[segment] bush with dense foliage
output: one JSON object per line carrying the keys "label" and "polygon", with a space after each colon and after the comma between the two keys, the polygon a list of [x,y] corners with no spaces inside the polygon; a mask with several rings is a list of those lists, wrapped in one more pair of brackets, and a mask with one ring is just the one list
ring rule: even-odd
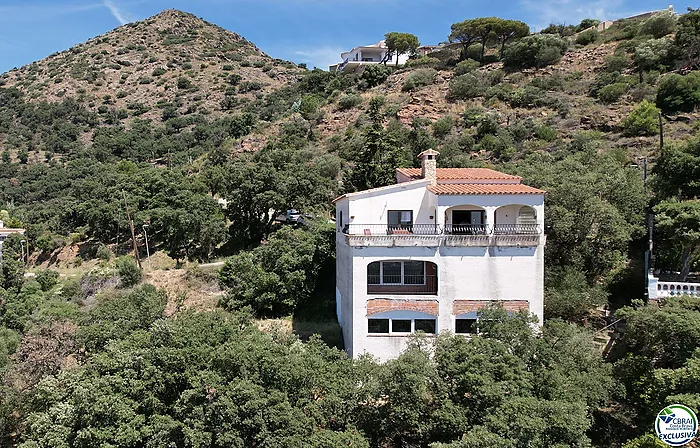
{"label": "bush with dense foliage", "polygon": [[644,100],[622,121],[621,125],[626,135],[639,136],[647,136],[659,134],[659,109],[653,103]]}
{"label": "bush with dense foliage", "polygon": [[123,256],[115,260],[116,269],[120,279],[121,285],[125,287],[130,287],[140,283],[142,276],[142,272],[134,259],[130,256]]}
{"label": "bush with dense foliage", "polygon": [[220,283],[228,292],[221,302],[226,309],[239,309],[249,305],[257,316],[280,317],[293,312],[299,303],[308,300],[315,290],[322,268],[334,260],[334,228],[325,226],[308,229],[295,229],[290,226],[286,226],[272,235],[267,244],[258,247],[249,252],[244,252],[233,257],[226,262],[220,273]]}
{"label": "bush with dense foliage", "polygon": [[676,31],[677,23],[677,17],[675,13],[668,11],[657,13],[642,22],[639,28],[639,34],[644,35],[650,35],[655,38],[659,38],[673,33]]}
{"label": "bush with dense foliage", "polygon": [[638,69],[642,71],[658,70],[664,71],[675,64],[675,48],[672,41],[667,38],[660,38],[658,39],[651,39],[643,42],[636,47],[634,53],[634,62]]}
{"label": "bush with dense foliage", "polygon": [[656,105],[663,110],[671,112],[682,111],[693,111],[700,103],[700,71],[694,71],[684,76],[676,74],[670,74],[663,77],[660,82],[656,100]]}
{"label": "bush with dense foliage", "polygon": [[351,109],[360,105],[363,101],[361,96],[357,94],[346,94],[338,99],[338,110],[347,110]]}
{"label": "bush with dense foliage", "polygon": [[600,38],[600,33],[594,29],[589,30],[579,33],[576,37],[575,42],[576,44],[585,46],[595,42]]}
{"label": "bush with dense foliage", "polygon": [[624,83],[614,83],[605,86],[599,89],[597,93],[597,97],[602,103],[609,104],[617,102],[627,91],[628,85]]}
{"label": "bush with dense foliage", "polygon": [[505,66],[514,69],[518,69],[534,67],[539,68],[557,63],[568,48],[566,41],[556,36],[549,34],[535,34],[523,38],[518,41],[511,44],[505,49],[503,60]]}
{"label": "bush with dense foliage", "polygon": [[367,66],[366,66],[360,77],[362,84],[365,88],[370,88],[375,87],[383,83],[388,77],[391,74],[392,70],[391,68],[382,64],[372,64]]}
{"label": "bush with dense foliage", "polygon": [[474,71],[480,66],[479,62],[472,59],[467,59],[457,63],[454,69],[455,76],[458,76],[466,74]]}
{"label": "bush with dense foliage", "polygon": [[405,79],[402,88],[403,91],[410,91],[418,89],[418,88],[433,84],[434,81],[437,74],[437,70],[430,68],[421,68],[413,71],[408,74]]}

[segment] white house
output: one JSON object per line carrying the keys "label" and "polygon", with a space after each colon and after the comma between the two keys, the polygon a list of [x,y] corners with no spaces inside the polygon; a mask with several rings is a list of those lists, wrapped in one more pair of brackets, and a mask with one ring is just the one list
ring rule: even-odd
{"label": "white house", "polygon": [[544,236],[544,191],[521,184],[520,177],[482,168],[436,168],[437,151],[429,150],[420,154],[422,168],[400,168],[396,170],[397,184],[344,195],[335,200],[337,233],[336,290],[337,313],[348,354],[353,358],[367,352],[384,361],[397,356],[405,349],[410,334],[420,330],[428,334],[449,331],[460,334],[472,334],[478,331],[477,312],[497,302],[508,311],[526,310],[543,320]]}
{"label": "white house", "polygon": [[21,229],[9,228],[4,227],[4,222],[0,220],[0,264],[2,264],[2,249],[4,240],[10,236],[14,234],[18,234],[23,235],[25,234],[25,229]]}
{"label": "white house", "polygon": [[[382,40],[376,44],[356,47],[347,52],[341,53],[341,63],[333,65],[329,67],[329,71],[339,71],[347,73],[351,73],[362,70],[366,65],[384,63],[393,65],[397,63],[395,54],[389,54],[385,41]],[[401,65],[405,64],[409,57],[409,54],[403,54],[398,57],[398,64]]]}

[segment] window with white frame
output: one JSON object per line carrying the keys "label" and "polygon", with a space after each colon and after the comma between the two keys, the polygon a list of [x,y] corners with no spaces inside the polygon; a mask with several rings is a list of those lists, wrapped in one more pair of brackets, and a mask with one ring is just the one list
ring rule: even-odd
{"label": "window with white frame", "polygon": [[382,261],[368,264],[368,268],[367,272],[368,278],[367,283],[370,285],[426,285],[426,277],[425,262],[421,261]]}
{"label": "window with white frame", "polygon": [[397,336],[413,334],[420,331],[427,334],[437,334],[437,318],[429,314],[412,311],[391,311],[373,315],[368,318],[368,335],[393,335]]}

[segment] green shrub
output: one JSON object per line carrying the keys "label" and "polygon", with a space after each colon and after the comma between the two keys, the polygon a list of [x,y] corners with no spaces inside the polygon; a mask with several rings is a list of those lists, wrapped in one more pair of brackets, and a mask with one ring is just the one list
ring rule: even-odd
{"label": "green shrub", "polygon": [[634,57],[634,63],[641,71],[660,70],[664,70],[673,65],[675,61],[674,52],[674,46],[672,41],[667,38],[661,38],[659,39],[650,39],[640,44],[635,48]]}
{"label": "green shrub", "polygon": [[471,59],[467,59],[460,62],[455,66],[454,71],[455,75],[458,76],[466,74],[471,72],[477,69],[481,65],[478,61]]}
{"label": "green shrub", "polygon": [[431,124],[433,131],[433,135],[437,138],[441,139],[447,136],[451,131],[454,124],[454,120],[452,116],[447,115],[447,116],[442,117]]}
{"label": "green shrub", "polygon": [[674,33],[676,30],[677,24],[675,13],[665,11],[656,14],[642,22],[639,28],[639,34],[644,35],[651,35],[658,38]]}
{"label": "green shrub", "polygon": [[560,60],[563,54],[567,49],[567,43],[563,39],[551,34],[535,34],[523,38],[507,47],[505,51],[503,60],[505,66],[515,69],[519,68],[542,67],[554,64]]}
{"label": "green shrub", "polygon": [[433,83],[437,74],[437,71],[431,68],[422,68],[414,71],[408,74],[405,79],[402,89],[404,91],[411,91],[421,87],[429,85]]}
{"label": "green shrub", "polygon": [[425,56],[413,59],[409,59],[405,64],[405,67],[435,67],[441,63],[440,59],[438,59],[433,57]]}
{"label": "green shrub", "polygon": [[605,31],[604,37],[607,42],[631,39],[637,35],[639,30],[639,21],[637,20],[622,19],[615,22],[609,29]]}
{"label": "green shrub", "polygon": [[161,76],[166,73],[166,69],[165,69],[162,67],[157,67],[157,68],[153,70],[152,75],[156,77]]}
{"label": "green shrub", "polygon": [[477,128],[477,137],[482,138],[486,135],[490,134],[495,135],[500,129],[500,125],[499,120],[497,114],[489,113],[482,116]]}
{"label": "green shrub", "polygon": [[227,77],[227,81],[231,86],[235,86],[239,84],[242,80],[242,76],[239,74],[232,74]]}
{"label": "green shrub", "polygon": [[627,55],[623,54],[619,54],[605,57],[604,62],[602,69],[606,72],[612,73],[617,72],[621,72],[626,69],[630,67],[631,63],[630,59]]}
{"label": "green shrub", "polygon": [[470,128],[478,125],[483,117],[486,113],[485,109],[479,107],[473,106],[466,109],[462,116],[464,121],[464,125]]}
{"label": "green shrub", "polygon": [[262,89],[265,85],[261,82],[253,81],[245,81],[239,85],[238,90],[241,93],[246,93],[254,91],[258,91]]}
{"label": "green shrub", "polygon": [[142,272],[133,258],[129,256],[124,256],[116,259],[116,269],[123,287],[130,287],[138,284],[141,280],[142,276]]}
{"label": "green shrub", "polygon": [[38,272],[35,278],[37,282],[41,285],[41,291],[48,291],[54,286],[58,283],[59,273],[53,270],[47,269]]}
{"label": "green shrub", "polygon": [[621,125],[626,135],[635,136],[647,136],[659,134],[659,124],[658,117],[659,109],[652,103],[647,101],[643,101],[622,121]]}
{"label": "green shrub", "polygon": [[534,134],[538,139],[550,142],[555,140],[557,136],[557,131],[554,129],[546,125],[540,125],[535,128]]}
{"label": "green shrub", "polygon": [[177,80],[177,85],[178,89],[183,89],[181,90],[189,89],[192,85],[192,84],[191,80],[185,77],[179,77]]}
{"label": "green shrub", "polygon": [[700,72],[695,71],[683,76],[676,74],[671,74],[663,77],[660,82],[656,100],[656,105],[662,109],[668,111],[693,111],[700,103]]}
{"label": "green shrub", "polygon": [[382,64],[376,64],[367,66],[360,77],[362,87],[366,88],[370,88],[375,87],[383,83],[388,77],[391,74],[392,70],[391,68]]}
{"label": "green shrub", "polygon": [[654,101],[656,95],[657,89],[654,87],[646,83],[640,83],[630,89],[629,92],[630,97],[636,104],[644,100],[650,101]]}
{"label": "green shrub", "polygon": [[339,110],[348,110],[358,106],[358,105],[362,104],[362,97],[357,94],[348,94],[341,97],[338,101],[338,106]]}
{"label": "green shrub", "polygon": [[576,44],[585,46],[595,42],[599,39],[600,35],[598,31],[594,29],[589,29],[591,30],[584,31],[580,33],[576,36],[575,42]]}
{"label": "green shrub", "polygon": [[105,261],[109,261],[112,257],[112,253],[110,249],[105,245],[104,244],[100,244],[96,251],[96,256],[97,258]]}
{"label": "green shrub", "polygon": [[475,75],[470,73],[468,74],[457,76],[450,80],[449,86],[448,97],[455,99],[468,99],[480,96],[484,96],[489,87],[483,84]]}
{"label": "green shrub", "polygon": [[626,92],[628,87],[627,84],[621,83],[614,83],[605,86],[598,90],[597,96],[600,101],[606,104],[616,103]]}

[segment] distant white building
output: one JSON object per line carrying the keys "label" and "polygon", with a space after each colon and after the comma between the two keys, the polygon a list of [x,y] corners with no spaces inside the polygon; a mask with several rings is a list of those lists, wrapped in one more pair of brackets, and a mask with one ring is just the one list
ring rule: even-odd
{"label": "distant white building", "polygon": [[[351,73],[361,70],[368,65],[373,64],[385,63],[388,65],[396,65],[396,55],[389,54],[385,41],[382,40],[376,44],[356,47],[349,51],[341,54],[341,63],[333,65],[329,67],[329,71],[339,71],[347,73]],[[403,66],[409,58],[409,54],[403,54],[398,57],[398,64]]]}
{"label": "distant white building", "polygon": [[422,168],[397,168],[397,184],[348,194],[335,200],[337,233],[336,290],[337,315],[342,328],[346,350],[352,358],[367,352],[383,360],[394,358],[404,350],[410,334],[420,330],[428,334],[448,331],[460,334],[478,333],[477,311],[499,302],[509,312],[525,310],[543,319],[544,235],[544,191],[521,184],[521,178],[484,168],[436,168],[437,151],[430,150],[421,153]]}
{"label": "distant white building", "polygon": [[10,236],[14,234],[18,234],[23,235],[25,234],[25,229],[21,229],[9,228],[4,227],[4,222],[0,220],[0,265],[2,262],[2,249],[4,240]]}

